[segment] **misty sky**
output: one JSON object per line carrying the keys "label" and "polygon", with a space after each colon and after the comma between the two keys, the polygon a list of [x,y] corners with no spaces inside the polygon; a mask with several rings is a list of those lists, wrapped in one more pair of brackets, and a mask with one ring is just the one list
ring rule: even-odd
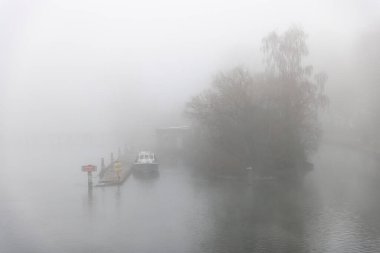
{"label": "misty sky", "polygon": [[[354,46],[357,36],[374,28],[379,23],[380,1],[281,1],[240,1],[195,0],[191,1],[163,0],[121,1],[25,1],[15,0],[0,2],[0,59],[1,125],[3,134],[38,132],[52,133],[69,132],[105,132],[144,125],[147,119],[170,118],[170,114],[178,114],[187,100],[206,86],[217,72],[241,64],[257,69],[261,62],[260,45],[261,38],[273,30],[281,32],[293,24],[302,26],[309,36],[308,40],[310,56],[318,69],[325,70],[335,55],[348,60],[350,51]],[[179,123],[174,120],[167,125]],[[334,81],[334,74],[328,74]]]}

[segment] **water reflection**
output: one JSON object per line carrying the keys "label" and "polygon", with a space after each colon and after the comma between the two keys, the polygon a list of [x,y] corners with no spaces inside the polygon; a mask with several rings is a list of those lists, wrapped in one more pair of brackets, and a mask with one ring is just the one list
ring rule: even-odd
{"label": "water reflection", "polygon": [[93,198],[93,188],[92,186],[88,186],[88,195],[87,193],[88,197],[88,201],[87,201],[89,209],[91,209],[92,208],[94,199]]}
{"label": "water reflection", "polygon": [[160,174],[159,170],[143,171],[136,170],[132,170],[132,174],[134,178],[140,181],[145,182],[143,181],[150,182],[157,180],[160,176]]}
{"label": "water reflection", "polygon": [[120,210],[121,209],[122,197],[121,185],[117,185],[116,188],[115,200],[116,202],[116,210]]}
{"label": "water reflection", "polygon": [[[214,188],[212,196],[208,196],[210,208],[210,216],[213,221],[213,231],[208,240],[203,243],[205,251],[214,252],[308,252],[308,246],[304,237],[306,234],[304,210],[304,202],[307,198],[301,186],[290,188],[291,189],[276,185],[271,182],[262,183],[258,182],[252,188],[244,184],[227,182],[214,184]],[[210,189],[210,185],[204,186]]]}
{"label": "water reflection", "polygon": [[[16,177],[12,180],[3,181],[12,195],[2,196],[2,213],[8,222],[3,222],[7,236],[11,234],[7,248],[0,243],[0,252],[178,252],[290,252],[294,253],[309,252],[377,252],[380,247],[380,202],[378,198],[380,173],[378,164],[366,156],[345,150],[324,147],[320,152],[315,170],[305,179],[305,184],[281,185],[274,181],[257,179],[252,181],[219,177],[215,180],[210,180],[191,172],[191,168],[175,166],[162,166],[158,173],[145,174],[133,173],[122,186],[87,188],[87,181],[81,172],[64,168],[75,168],[74,164],[64,164],[56,172],[61,180],[57,181],[48,162],[41,164],[27,177]],[[19,167],[29,168],[34,154],[26,154],[32,157]],[[63,155],[52,153],[49,159],[54,163]],[[20,244],[29,251],[17,251],[16,245]],[[7,228],[8,223],[13,225],[12,230]],[[37,248],[37,243],[47,250]],[[5,166],[12,168],[13,163]],[[14,184],[20,180],[23,184]]]}
{"label": "water reflection", "polygon": [[118,202],[121,198],[121,189],[120,191],[121,186],[119,185],[117,185],[116,187],[117,191],[116,189],[116,193],[115,197],[116,195],[116,199]]}

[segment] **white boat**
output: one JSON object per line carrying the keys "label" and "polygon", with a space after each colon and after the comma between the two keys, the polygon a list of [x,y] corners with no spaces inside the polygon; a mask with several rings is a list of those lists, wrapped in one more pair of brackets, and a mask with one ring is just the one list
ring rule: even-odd
{"label": "white boat", "polygon": [[135,161],[133,165],[133,170],[136,171],[149,172],[153,171],[157,171],[159,167],[159,165],[157,157],[155,154],[155,153],[148,151],[141,151],[137,156]]}

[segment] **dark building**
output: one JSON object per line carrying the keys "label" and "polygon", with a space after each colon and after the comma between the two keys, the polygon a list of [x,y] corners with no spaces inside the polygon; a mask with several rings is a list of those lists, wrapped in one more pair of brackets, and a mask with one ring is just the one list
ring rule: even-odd
{"label": "dark building", "polygon": [[172,127],[160,128],[156,129],[156,146],[160,156],[160,159],[165,159],[163,160],[182,158],[186,143],[186,140],[190,130],[190,127],[186,126],[179,126],[177,127]]}

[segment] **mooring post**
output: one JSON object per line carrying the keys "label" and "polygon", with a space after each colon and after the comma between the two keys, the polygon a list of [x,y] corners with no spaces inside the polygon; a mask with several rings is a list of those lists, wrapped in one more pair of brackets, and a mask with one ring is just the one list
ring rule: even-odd
{"label": "mooring post", "polygon": [[101,170],[102,172],[105,168],[105,162],[103,156],[101,159]]}
{"label": "mooring post", "polygon": [[92,188],[92,172],[90,171],[88,171],[88,187],[91,188]]}
{"label": "mooring post", "polygon": [[99,175],[100,178],[103,177],[103,176],[105,172],[105,161],[103,157],[101,159],[101,169]]}

